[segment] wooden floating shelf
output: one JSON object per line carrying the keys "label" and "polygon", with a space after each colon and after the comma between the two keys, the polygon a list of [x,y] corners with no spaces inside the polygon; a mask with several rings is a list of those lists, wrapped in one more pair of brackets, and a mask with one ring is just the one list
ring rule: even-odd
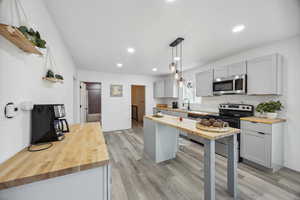
{"label": "wooden floating shelf", "polygon": [[22,50],[28,53],[36,54],[39,55],[43,55],[19,30],[18,29],[8,25],[2,24],[0,24],[0,34],[15,45]]}
{"label": "wooden floating shelf", "polygon": [[57,83],[62,83],[65,81],[55,78],[43,77],[42,79],[50,82]]}

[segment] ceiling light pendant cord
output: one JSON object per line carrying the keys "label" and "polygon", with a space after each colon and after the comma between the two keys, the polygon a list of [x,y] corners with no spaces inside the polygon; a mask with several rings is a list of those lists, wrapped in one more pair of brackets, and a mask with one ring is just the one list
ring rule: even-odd
{"label": "ceiling light pendant cord", "polygon": [[180,60],[181,72],[181,76],[183,79],[183,75],[182,64],[182,42],[180,45]]}
{"label": "ceiling light pendant cord", "polygon": [[173,48],[172,46],[172,54],[171,63],[173,63],[174,59],[174,55]]}
{"label": "ceiling light pendant cord", "polygon": [[[178,46],[176,46],[176,58],[179,58],[178,57]],[[176,59],[176,69],[177,71],[178,60],[179,59]]]}

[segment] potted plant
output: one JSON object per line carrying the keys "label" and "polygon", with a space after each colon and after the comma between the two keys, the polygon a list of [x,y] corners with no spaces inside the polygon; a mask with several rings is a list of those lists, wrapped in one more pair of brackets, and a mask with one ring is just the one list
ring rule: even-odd
{"label": "potted plant", "polygon": [[55,76],[53,71],[52,70],[48,70],[46,76],[48,78],[54,78]]}
{"label": "potted plant", "polygon": [[55,74],[55,78],[62,81],[63,80],[64,80],[63,76],[59,74]]}
{"label": "potted plant", "polygon": [[37,47],[42,48],[46,48],[46,41],[42,39],[39,32],[38,31],[34,31],[31,27],[29,30],[29,28],[25,26],[22,26],[18,27],[18,29],[27,39],[31,41],[31,43]]}
{"label": "potted plant", "polygon": [[278,114],[277,111],[280,111],[283,107],[282,103],[279,101],[268,101],[270,102],[265,102],[261,103],[256,107],[256,111],[262,114],[266,114],[264,115],[268,118],[272,118],[272,119],[276,118]]}

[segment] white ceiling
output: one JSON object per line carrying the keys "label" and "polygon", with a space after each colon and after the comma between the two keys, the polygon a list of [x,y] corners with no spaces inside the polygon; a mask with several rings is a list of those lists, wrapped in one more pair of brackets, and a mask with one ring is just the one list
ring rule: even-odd
{"label": "white ceiling", "polygon": [[[141,74],[161,74],[168,73],[168,65],[170,61],[171,52],[167,45],[179,36],[185,38],[183,57],[184,70],[231,54],[277,40],[283,39],[300,34],[300,0],[177,0],[172,3],[166,3],[166,0],[51,0],[45,1],[58,26],[78,68],[102,71]],[[234,34],[230,31],[235,24],[246,24],[246,29],[242,33]],[[137,52],[130,56],[126,51],[127,47],[134,47]],[[124,63],[122,69],[115,67],[118,62]],[[159,68],[156,73],[151,70],[155,67]]]}

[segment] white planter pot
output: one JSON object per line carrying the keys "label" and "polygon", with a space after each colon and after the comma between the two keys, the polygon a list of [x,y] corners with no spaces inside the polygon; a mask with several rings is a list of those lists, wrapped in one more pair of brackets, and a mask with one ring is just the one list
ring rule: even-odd
{"label": "white planter pot", "polygon": [[267,118],[273,119],[277,118],[278,114],[279,113],[274,112],[276,113],[266,112],[265,114]]}

